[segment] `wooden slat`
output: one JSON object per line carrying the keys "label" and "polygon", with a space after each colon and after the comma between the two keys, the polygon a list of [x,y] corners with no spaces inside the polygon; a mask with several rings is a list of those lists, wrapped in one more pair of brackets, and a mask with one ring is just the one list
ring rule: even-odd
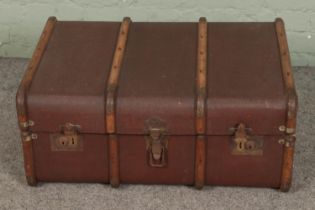
{"label": "wooden slat", "polygon": [[16,105],[18,118],[20,129],[22,133],[21,136],[23,148],[24,164],[26,178],[29,185],[36,185],[37,181],[35,172],[34,157],[33,144],[33,140],[29,131],[29,121],[27,111],[27,95],[34,76],[41,60],[49,40],[53,32],[53,30],[57,21],[56,17],[50,17],[47,21],[39,40],[38,44],[29,63],[19,87],[18,91],[16,95]]}
{"label": "wooden slat", "polygon": [[294,139],[293,141],[286,140],[286,142],[283,146],[283,160],[281,180],[280,189],[283,191],[288,191],[291,185],[292,177],[293,158],[294,152],[294,146],[295,137],[293,135],[295,132],[296,127],[297,99],[293,77],[292,72],[291,62],[289,54],[289,50],[283,21],[280,17],[275,20],[275,26],[278,42],[281,64],[282,72],[285,88],[287,94],[288,100],[287,106],[286,127],[286,135],[288,135],[285,139]]}
{"label": "wooden slat", "polygon": [[24,166],[25,174],[28,185],[33,186],[34,186],[37,184],[37,180],[35,170],[34,157],[33,144],[33,140],[29,134],[27,132],[23,132],[21,136],[22,142],[23,152],[24,162]]}
{"label": "wooden slat", "polygon": [[117,90],[120,71],[126,45],[128,35],[129,27],[131,20],[127,17],[123,19],[121,24],[117,42],[115,50],[112,64],[109,77],[107,82],[106,103],[106,108],[105,106],[106,114],[105,118],[106,124],[106,131],[109,135],[109,148],[110,170],[110,182],[112,187],[118,187],[120,183],[119,178],[119,146],[117,138],[115,134],[116,130],[115,119],[115,98]]}
{"label": "wooden slat", "polygon": [[198,189],[202,189],[205,183],[205,169],[206,151],[206,137],[204,136],[198,135],[196,138],[196,146],[195,151],[196,149],[195,166],[195,187]]}
{"label": "wooden slat", "polygon": [[115,96],[118,85],[118,81],[120,72],[126,44],[128,33],[130,22],[130,18],[126,17],[121,24],[117,42],[112,64],[109,77],[107,83],[107,87],[106,108],[106,131],[109,133],[115,133],[116,129],[115,124]]}
{"label": "wooden slat", "polygon": [[29,120],[27,114],[27,105],[26,103],[27,93],[30,87],[33,78],[38,67],[45,50],[52,33],[55,25],[57,21],[56,17],[49,17],[49,19],[48,19],[41,35],[39,41],[26,70],[19,87],[18,90],[16,97],[16,105],[19,123],[20,127],[22,131],[26,131],[27,130],[27,126],[23,126]]}
{"label": "wooden slat", "polygon": [[286,127],[287,133],[291,134],[295,132],[296,122],[297,100],[294,82],[292,71],[291,62],[289,54],[289,50],[283,21],[281,18],[277,18],[275,22],[275,26],[278,40],[278,44],[280,53],[280,57],[282,70],[283,78],[286,90],[288,94],[288,107],[287,116]]}
{"label": "wooden slat", "polygon": [[200,18],[198,26],[198,41],[197,70],[196,75],[197,79],[196,88],[197,92],[196,119],[196,130],[197,134],[203,134],[205,133],[206,117],[205,112],[206,90],[206,86],[207,80],[206,82],[207,70],[207,23],[205,18]]}
{"label": "wooden slat", "polygon": [[111,186],[116,188],[119,187],[120,183],[120,175],[119,166],[120,168],[119,159],[119,143],[116,135],[115,134],[111,134],[107,137],[109,138],[109,158],[110,176],[110,182]]}
{"label": "wooden slat", "polygon": [[294,82],[292,74],[291,59],[290,61],[289,50],[286,35],[285,31],[284,24],[283,20],[281,18],[277,18],[275,22],[276,31],[278,40],[278,47],[279,45],[281,64],[283,77],[286,89],[290,89],[294,88]]}
{"label": "wooden slat", "polygon": [[205,170],[206,148],[206,139],[205,135],[206,131],[206,96],[207,74],[207,22],[205,18],[200,18],[198,26],[198,47],[197,56],[196,87],[196,131],[197,135],[196,140],[195,165],[195,187],[200,189],[204,186],[205,180]]}
{"label": "wooden slat", "polygon": [[280,189],[281,191],[286,192],[290,190],[292,179],[293,164],[294,148],[294,143],[295,142],[291,143],[286,142],[284,145],[283,158],[282,171]]}

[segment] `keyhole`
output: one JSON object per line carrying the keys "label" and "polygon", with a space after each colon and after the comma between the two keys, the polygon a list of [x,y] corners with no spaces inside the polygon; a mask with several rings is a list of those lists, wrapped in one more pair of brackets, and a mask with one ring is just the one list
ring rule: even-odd
{"label": "keyhole", "polygon": [[256,147],[255,142],[251,141],[249,141],[248,143],[247,141],[246,147],[248,150],[252,150]]}
{"label": "keyhole", "polygon": [[243,142],[240,142],[239,145],[239,149],[242,150],[243,148]]}
{"label": "keyhole", "polygon": [[72,143],[74,146],[75,143],[74,138],[72,138]]}
{"label": "keyhole", "polygon": [[67,139],[66,138],[62,136],[62,137],[59,138],[59,144],[62,146],[66,146],[67,142]]}

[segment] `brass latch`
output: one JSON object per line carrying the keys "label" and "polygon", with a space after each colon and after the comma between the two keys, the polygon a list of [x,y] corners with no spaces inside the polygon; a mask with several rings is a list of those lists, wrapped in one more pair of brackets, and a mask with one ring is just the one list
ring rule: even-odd
{"label": "brass latch", "polygon": [[148,159],[148,164],[153,167],[162,167],[166,166],[167,162],[167,143],[168,143],[162,129],[156,128],[151,128],[147,137],[146,142],[146,147]]}
{"label": "brass latch", "polygon": [[248,134],[248,130],[243,123],[240,123],[237,127],[233,138],[232,149],[232,154],[237,155],[262,155],[263,153],[263,148],[262,150],[263,145],[263,141],[261,137],[259,136],[252,136]]}
{"label": "brass latch", "polygon": [[51,134],[50,138],[51,140],[51,150],[54,151],[81,151],[83,150],[83,146],[82,137],[80,136],[78,132],[79,132],[80,126],[69,123],[67,123],[61,126],[61,132],[56,134]]}

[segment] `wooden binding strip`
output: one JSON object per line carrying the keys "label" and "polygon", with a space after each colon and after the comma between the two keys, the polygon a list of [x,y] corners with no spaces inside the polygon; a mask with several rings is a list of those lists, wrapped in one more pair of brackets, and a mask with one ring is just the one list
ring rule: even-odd
{"label": "wooden binding strip", "polygon": [[110,173],[110,183],[112,187],[118,187],[120,183],[119,174],[119,147],[117,137],[115,133],[116,132],[115,111],[115,98],[118,86],[118,81],[125,49],[126,44],[128,35],[129,26],[131,21],[129,17],[125,17],[121,24],[117,42],[115,50],[112,64],[109,77],[107,82],[106,103],[106,108],[105,106],[106,114],[105,120],[106,122],[106,130],[109,135],[109,151]]}
{"label": "wooden binding strip", "polygon": [[19,126],[22,133],[21,136],[23,147],[24,159],[24,163],[26,178],[29,185],[36,185],[37,181],[35,171],[34,162],[33,141],[31,133],[29,131],[29,127],[33,122],[28,118],[27,109],[27,91],[28,93],[33,78],[35,74],[45,50],[48,42],[53,32],[53,30],[57,21],[56,17],[49,17],[47,21],[38,43],[37,46],[29,63],[26,71],[21,82],[16,95],[16,106],[18,118]]}
{"label": "wooden binding strip", "polygon": [[288,100],[287,109],[286,124],[286,128],[285,132],[286,134],[283,153],[283,159],[281,180],[280,189],[282,191],[288,191],[290,188],[292,180],[292,174],[293,162],[294,148],[295,136],[294,136],[296,125],[297,101],[297,97],[295,89],[290,58],[289,54],[289,50],[283,21],[280,17],[275,20],[275,26],[280,54],[281,65],[284,83],[285,85],[285,89],[287,93]]}
{"label": "wooden binding strip", "polygon": [[196,131],[197,135],[196,140],[195,163],[195,188],[200,189],[204,186],[205,180],[205,171],[206,149],[206,136],[205,138],[206,130],[206,95],[207,73],[207,20],[203,17],[199,19],[198,30],[198,44],[196,78],[196,122]]}

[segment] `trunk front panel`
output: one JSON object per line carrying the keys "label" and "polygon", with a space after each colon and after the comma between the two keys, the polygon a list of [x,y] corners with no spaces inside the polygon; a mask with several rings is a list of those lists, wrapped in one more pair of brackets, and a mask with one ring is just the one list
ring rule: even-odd
{"label": "trunk front panel", "polygon": [[[282,146],[278,142],[279,136],[267,136],[263,137],[263,155],[251,156],[253,155],[235,155],[231,154],[232,136],[208,136],[207,141],[206,176],[206,184],[211,185],[229,185],[252,186],[279,187],[281,174],[282,154]],[[144,136],[136,135],[118,135],[120,159],[120,176],[122,183],[163,184],[179,184],[192,185],[194,182],[195,136],[168,136],[168,142],[167,165],[164,167],[153,167],[148,164],[148,160],[146,147],[147,143]],[[109,171],[108,154],[108,143],[106,135],[82,134],[83,147],[81,151],[53,151],[51,144],[51,135],[47,133],[39,133],[38,138],[34,143],[36,174],[39,181],[80,182],[98,182],[107,183]]]}
{"label": "trunk front panel", "polygon": [[109,181],[108,170],[109,163],[108,158],[108,145],[107,136],[105,135],[81,134],[82,138],[82,151],[52,151],[51,142],[51,135],[48,133],[39,133],[38,138],[34,142],[36,176],[39,181],[77,182],[99,182],[106,183]]}
{"label": "trunk front panel", "polygon": [[123,183],[133,183],[156,184],[183,184],[192,185],[194,181],[195,138],[191,136],[170,136],[168,139],[167,165],[164,167],[153,167],[148,164],[146,148],[146,139],[142,136],[134,136],[122,135],[119,136],[120,168],[120,178]]}
{"label": "trunk front panel", "polygon": [[231,146],[232,138],[229,136],[209,136],[207,142],[206,176],[206,184],[213,185],[228,185],[251,186],[272,187],[276,188],[280,186],[280,182],[282,162],[283,145],[278,143],[280,136],[262,136],[263,144],[263,155],[235,155],[231,154]]}

